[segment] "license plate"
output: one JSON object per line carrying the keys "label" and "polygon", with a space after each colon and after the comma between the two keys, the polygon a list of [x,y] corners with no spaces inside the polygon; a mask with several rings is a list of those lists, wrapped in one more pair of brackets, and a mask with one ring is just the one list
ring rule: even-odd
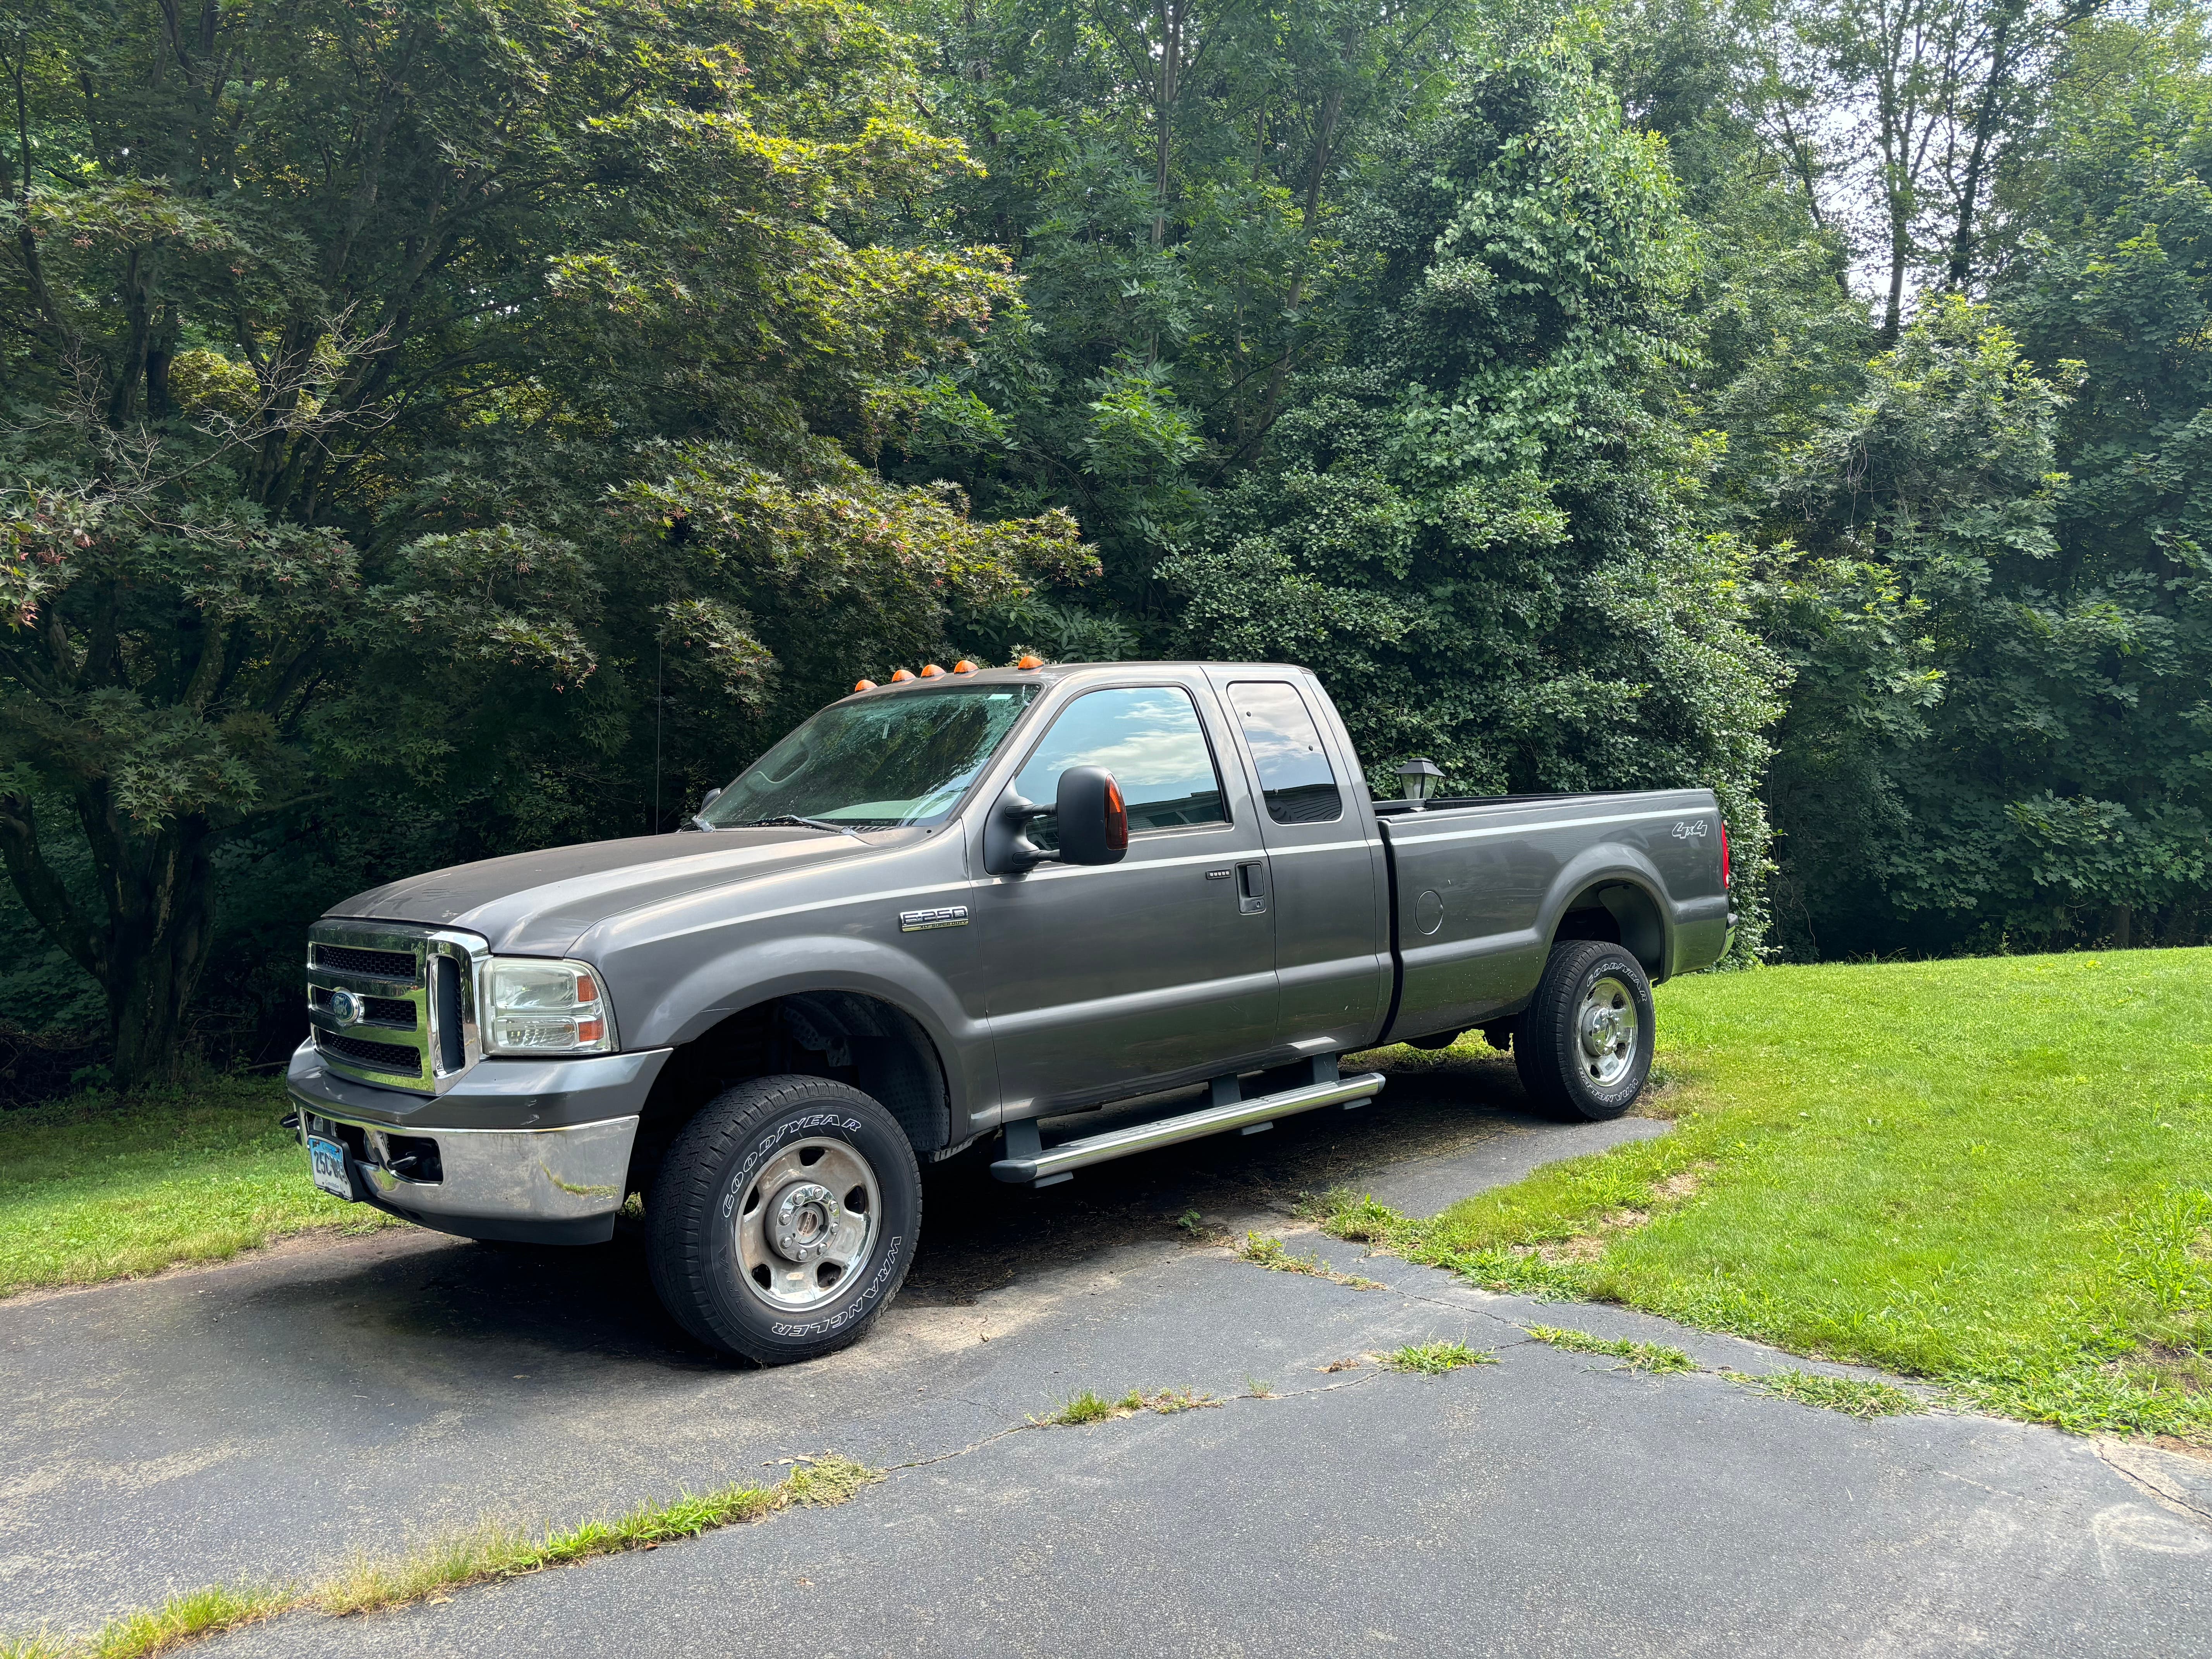
{"label": "license plate", "polygon": [[312,1134],[306,1138],[313,1179],[318,1187],[335,1196],[352,1202],[356,1197],[343,1146],[337,1142]]}

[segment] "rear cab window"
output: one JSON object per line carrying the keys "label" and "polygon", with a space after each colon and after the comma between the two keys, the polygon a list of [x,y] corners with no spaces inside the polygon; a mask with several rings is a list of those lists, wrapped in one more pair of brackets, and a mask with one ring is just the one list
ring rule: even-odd
{"label": "rear cab window", "polygon": [[1342,795],[1316,723],[1296,686],[1282,681],[1233,682],[1228,688],[1232,708],[1257,772],[1267,811],[1273,821],[1282,825],[1337,822],[1343,813]]}

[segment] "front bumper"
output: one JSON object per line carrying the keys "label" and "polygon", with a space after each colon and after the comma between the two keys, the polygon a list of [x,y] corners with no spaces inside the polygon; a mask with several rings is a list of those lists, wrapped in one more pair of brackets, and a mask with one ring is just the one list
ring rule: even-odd
{"label": "front bumper", "polygon": [[301,1133],[313,1130],[344,1146],[357,1199],[423,1225],[465,1237],[545,1243],[594,1243],[610,1238],[623,1194],[641,1109],[668,1050],[544,1061],[482,1060],[444,1095],[426,1097],[382,1090],[332,1075],[310,1042],[295,1053],[287,1076],[288,1094],[301,1114]]}

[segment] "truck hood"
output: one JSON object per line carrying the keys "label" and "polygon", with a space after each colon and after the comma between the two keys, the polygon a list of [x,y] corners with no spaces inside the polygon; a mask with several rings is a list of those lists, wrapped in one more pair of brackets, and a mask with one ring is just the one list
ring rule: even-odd
{"label": "truck hood", "polygon": [[887,836],[872,842],[793,827],[676,833],[584,843],[459,865],[372,888],[331,908],[327,915],[454,927],[482,934],[495,951],[562,956],[593,925],[630,908],[735,883],[883,850]]}

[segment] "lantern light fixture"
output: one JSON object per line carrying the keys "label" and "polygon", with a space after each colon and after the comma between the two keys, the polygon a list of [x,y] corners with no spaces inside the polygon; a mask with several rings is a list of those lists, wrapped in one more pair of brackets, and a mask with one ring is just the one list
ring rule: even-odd
{"label": "lantern light fixture", "polygon": [[1426,757],[1417,757],[1401,764],[1396,769],[1401,780],[1403,796],[1418,810],[1423,810],[1426,802],[1432,798],[1437,782],[1443,775],[1441,769]]}

